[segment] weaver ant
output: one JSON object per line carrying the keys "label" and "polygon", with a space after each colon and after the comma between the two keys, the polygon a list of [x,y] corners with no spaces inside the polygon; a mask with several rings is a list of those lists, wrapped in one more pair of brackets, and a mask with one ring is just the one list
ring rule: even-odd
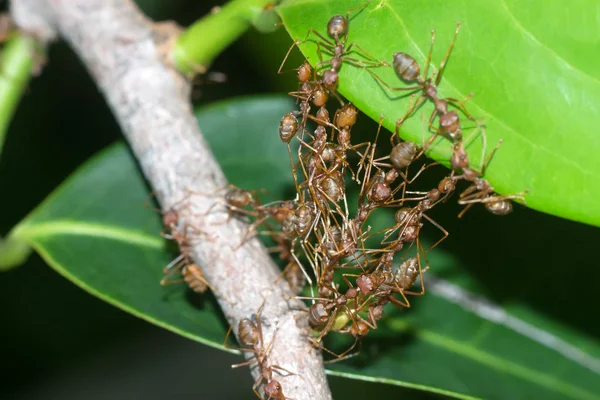
{"label": "weaver ant", "polygon": [[[265,347],[260,314],[266,301],[263,301],[253,318],[244,318],[239,321],[238,328],[238,337],[241,345],[246,346],[236,350],[247,353],[254,353],[254,357],[246,362],[232,365],[232,368],[236,368],[254,365],[259,365],[260,373],[252,388],[258,398],[263,399],[258,391],[258,387],[262,384],[265,395],[270,399],[278,399],[285,400],[281,383],[273,378],[273,371],[284,372],[289,375],[297,375],[278,365],[269,364],[267,358],[275,339],[275,332],[269,344]],[[232,329],[230,327],[224,341],[223,346],[229,348],[226,344]]]}

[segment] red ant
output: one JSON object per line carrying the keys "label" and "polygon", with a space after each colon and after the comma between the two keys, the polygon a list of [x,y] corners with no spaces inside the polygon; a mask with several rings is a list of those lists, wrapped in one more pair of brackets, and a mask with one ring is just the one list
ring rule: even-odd
{"label": "red ant", "polygon": [[[241,319],[238,325],[238,337],[240,342],[244,347],[237,349],[242,352],[247,352],[254,353],[254,357],[246,362],[232,365],[232,369],[257,364],[260,369],[260,373],[252,388],[258,398],[263,399],[257,389],[262,383],[264,392],[268,399],[277,399],[286,400],[281,383],[273,378],[273,371],[285,372],[289,375],[296,375],[285,368],[275,365],[269,364],[267,358],[275,339],[275,332],[269,344],[265,347],[260,315],[265,303],[264,300],[254,317],[256,322],[249,318],[245,318]],[[225,338],[223,345],[225,347],[232,329],[230,327]]]}

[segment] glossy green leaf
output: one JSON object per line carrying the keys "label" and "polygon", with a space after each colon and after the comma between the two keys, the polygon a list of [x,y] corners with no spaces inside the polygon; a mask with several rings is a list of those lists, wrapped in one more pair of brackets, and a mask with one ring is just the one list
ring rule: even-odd
{"label": "glossy green leaf", "polygon": [[[414,307],[402,314],[392,312],[364,342],[361,355],[355,359],[329,365],[331,374],[357,379],[393,384],[437,393],[456,398],[498,398],[597,399],[598,359],[600,350],[597,344],[516,304],[499,311],[538,328],[537,336],[528,335],[502,323],[480,317],[430,287],[429,294],[412,302]],[[87,291],[135,315],[197,341],[220,348],[227,328],[210,297],[201,297],[189,291],[184,285],[159,286],[163,266],[174,257],[159,235],[161,229],[159,214],[143,205],[148,202],[148,189],[132,155],[122,143],[105,151],[84,165],[12,232],[12,238],[32,245],[52,267]],[[289,99],[278,96],[230,101],[205,108],[198,112],[199,121],[208,140],[231,181],[248,188],[267,187],[274,197],[282,198],[285,187],[290,182],[287,152],[277,136],[276,127],[280,117],[294,105]],[[431,262],[438,274],[450,276],[464,288],[477,291],[482,288],[458,268],[462,263],[456,258],[436,249],[431,255]],[[545,343],[549,337],[567,342],[570,353],[585,349],[584,358],[564,355],[557,346]],[[375,225],[383,221],[371,221]]]}
{"label": "glossy green leaf", "polygon": [[[600,59],[597,55],[600,44],[596,3],[586,0],[570,2],[567,10],[562,3],[537,0],[470,1],[460,0],[439,1],[375,0],[362,10],[351,12],[348,42],[356,44],[376,58],[391,63],[392,54],[399,51],[411,54],[423,68],[430,45],[430,30],[436,29],[435,44],[430,68],[437,70],[450,44],[458,21],[463,24],[439,86],[439,96],[463,99],[471,92],[474,96],[465,104],[475,118],[485,120],[488,153],[501,138],[504,142],[489,165],[485,175],[500,194],[518,193],[528,189],[527,205],[533,209],[590,224],[600,225],[600,159],[597,155],[600,139],[595,128],[600,122]],[[410,100],[406,92],[392,92],[383,87],[365,70],[346,64],[341,68],[339,91],[374,120],[384,115],[384,126],[394,132],[395,121],[403,116]],[[311,28],[326,36],[326,25],[330,17],[364,4],[364,0],[287,0],[278,9],[287,29],[294,40],[304,40]],[[433,108],[430,102],[403,125],[402,138],[423,143],[422,133]],[[474,139],[468,149],[472,165],[481,165],[481,136],[475,136],[474,130],[464,129],[465,136]],[[301,48],[312,64],[319,62],[316,41],[323,41],[312,33]],[[372,70],[392,87],[408,87],[395,76],[390,66]],[[428,155],[448,163],[451,145],[439,139]],[[463,128],[475,126],[462,115]],[[355,46],[352,56],[361,60],[360,52]],[[323,50],[323,59],[332,58]]]}

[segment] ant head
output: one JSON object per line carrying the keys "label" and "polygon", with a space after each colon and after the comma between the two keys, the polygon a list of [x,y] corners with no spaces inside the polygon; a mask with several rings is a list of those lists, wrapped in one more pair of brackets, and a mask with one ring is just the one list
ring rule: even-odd
{"label": "ant head", "polygon": [[352,324],[351,329],[350,327],[350,332],[356,339],[360,339],[367,335],[369,330],[369,326],[363,321],[359,320],[355,322],[357,323]]}
{"label": "ant head", "polygon": [[450,177],[446,177],[439,183],[438,188],[438,190],[442,193],[449,193],[455,189],[455,181]]}
{"label": "ant head", "polygon": [[320,107],[321,107],[325,106],[328,100],[328,95],[327,91],[320,86],[319,86],[312,92],[311,96],[311,100],[315,106]]}
{"label": "ant head", "polygon": [[361,292],[365,294],[371,293],[374,289],[374,284],[370,276],[368,275],[361,275],[360,277],[356,279],[356,284]]}
{"label": "ant head", "polygon": [[265,394],[268,398],[279,399],[283,398],[282,386],[279,382],[275,380],[271,380],[265,385],[264,390]]}
{"label": "ant head", "polygon": [[298,80],[303,83],[304,83],[308,82],[311,78],[312,74],[312,67],[306,62],[305,62],[298,68],[297,73]]}
{"label": "ant head", "polygon": [[162,217],[162,221],[164,226],[170,228],[170,227],[174,227],[177,225],[179,217],[177,211],[173,210],[175,209],[170,209],[164,213]]}

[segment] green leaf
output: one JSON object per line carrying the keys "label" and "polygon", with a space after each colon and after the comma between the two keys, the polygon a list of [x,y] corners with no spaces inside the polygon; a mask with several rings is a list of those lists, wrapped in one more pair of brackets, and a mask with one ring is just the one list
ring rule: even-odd
{"label": "green leaf", "polygon": [[[594,128],[600,124],[600,61],[596,55],[600,36],[595,15],[596,2],[584,0],[571,2],[567,13],[562,5],[540,0],[470,1],[459,0],[435,1],[378,0],[370,3],[364,10],[352,12],[347,43],[355,43],[376,58],[391,63],[392,54],[399,51],[411,54],[423,68],[430,44],[430,30],[436,30],[431,66],[436,71],[450,44],[458,21],[462,22],[460,32],[439,86],[439,96],[463,99],[471,92],[474,96],[466,105],[472,116],[485,119],[488,153],[501,138],[504,142],[489,165],[485,175],[499,193],[508,194],[529,190],[526,200],[529,208],[594,225],[600,225],[600,159],[597,155],[600,139]],[[409,99],[405,92],[389,92],[365,70],[346,64],[341,68],[339,91],[375,121],[384,114],[384,126],[394,132],[395,121],[406,113]],[[326,36],[327,19],[336,14],[345,14],[349,9],[365,4],[363,0],[336,1],[314,0],[288,0],[277,9],[293,40],[304,40],[311,28]],[[423,116],[426,122],[433,108],[430,101],[404,125],[401,137],[422,144]],[[392,87],[407,87],[395,75],[390,66],[372,70]],[[440,139],[428,155],[448,163],[451,145]],[[300,47],[311,63],[319,62],[315,34]],[[468,150],[472,166],[481,164],[481,137],[475,137]],[[464,128],[474,125],[461,116]],[[353,57],[360,58],[358,49],[354,48]],[[474,133],[465,130],[465,138]],[[324,59],[331,58],[324,52]]]}
{"label": "green leaf", "polygon": [[[600,355],[598,344],[517,304],[511,304],[500,311],[538,328],[537,340],[512,326],[482,318],[429,286],[427,295],[414,301],[411,309],[402,314],[390,313],[378,329],[367,336],[359,358],[330,365],[329,374],[403,386],[459,398],[563,398],[586,399],[599,398],[595,389],[599,371],[590,371]],[[13,231],[12,237],[30,243],[54,269],[87,291],[137,316],[196,341],[220,348],[227,329],[210,297],[200,297],[182,285],[159,286],[163,267],[174,257],[160,237],[161,228],[159,214],[146,206],[149,191],[133,157],[124,144],[117,144],[86,163]],[[276,127],[281,116],[294,106],[289,98],[276,96],[229,101],[203,108],[197,114],[206,137],[232,183],[255,189],[266,186],[274,197],[283,198],[285,186],[290,184],[288,154],[278,137]],[[436,249],[430,256],[436,273],[448,276],[470,291],[482,288],[459,268],[460,260]],[[578,347],[586,350],[587,362],[575,357],[568,357],[542,340],[550,337],[570,343],[569,352]],[[387,222],[374,220],[373,225]]]}

